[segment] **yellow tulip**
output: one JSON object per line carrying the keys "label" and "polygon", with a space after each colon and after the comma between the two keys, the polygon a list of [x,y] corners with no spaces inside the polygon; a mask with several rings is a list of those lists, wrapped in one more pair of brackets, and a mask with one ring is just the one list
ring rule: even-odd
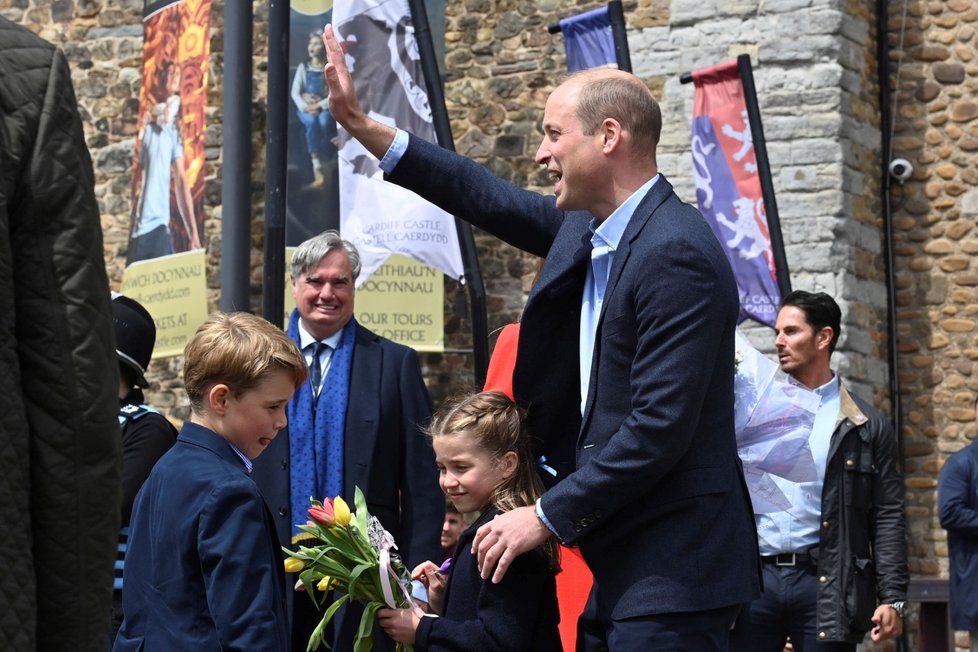
{"label": "yellow tulip", "polygon": [[350,524],[352,515],[348,504],[340,497],[336,497],[333,502],[334,515],[335,519],[335,524],[344,527]]}
{"label": "yellow tulip", "polygon": [[301,571],[305,566],[305,562],[296,558],[290,557],[284,560],[284,566],[286,573],[295,573]]}
{"label": "yellow tulip", "polygon": [[328,576],[324,576],[317,585],[317,588],[321,591],[325,592],[331,590],[335,586],[335,582],[332,578]]}

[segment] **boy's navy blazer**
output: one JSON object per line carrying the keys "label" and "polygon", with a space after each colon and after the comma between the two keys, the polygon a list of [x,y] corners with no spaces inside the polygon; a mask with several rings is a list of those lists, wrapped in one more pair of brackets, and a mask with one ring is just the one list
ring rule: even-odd
{"label": "boy's navy blazer", "polygon": [[523,313],[514,380],[515,397],[527,406],[531,433],[540,440],[539,450],[559,472],[559,481],[542,497],[542,509],[564,543],[579,546],[596,579],[599,617],[623,618],[660,613],[708,610],[747,602],[759,594],[760,581],[754,520],[734,439],[734,335],[739,310],[736,284],[724,251],[699,211],[679,200],[668,181],[661,175],[635,211],[616,250],[597,331],[584,416],[580,412],[579,323],[585,275],[590,260],[591,214],[558,210],[555,200],[504,182],[474,162],[412,136],[407,150],[388,179],[412,190],[455,215],[546,261]]}
{"label": "boy's navy blazer", "polygon": [[186,422],[174,446],[157,463],[137,497],[132,516],[128,551],[125,562],[123,600],[125,619],[113,650],[288,650],[289,639],[282,553],[271,517],[243,462],[225,440],[205,427]]}

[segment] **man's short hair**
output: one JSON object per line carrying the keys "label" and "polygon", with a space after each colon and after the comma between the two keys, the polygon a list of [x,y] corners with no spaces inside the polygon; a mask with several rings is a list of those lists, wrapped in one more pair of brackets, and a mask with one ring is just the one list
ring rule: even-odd
{"label": "man's short hair", "polygon": [[341,238],[339,233],[335,230],[327,230],[301,243],[292,255],[290,271],[293,277],[297,278],[306,272],[318,266],[321,260],[330,252],[338,249],[343,251],[349,256],[353,283],[357,280],[361,270],[361,259],[358,251],[352,243]]}
{"label": "man's short hair", "polygon": [[829,346],[829,353],[834,352],[841,332],[841,309],[835,300],[828,294],[822,292],[812,293],[801,290],[797,290],[788,294],[782,299],[779,309],[790,306],[800,309],[805,315],[806,322],[817,332],[826,327],[832,328],[833,336]]}
{"label": "man's short hair", "polygon": [[296,389],[306,380],[308,370],[302,355],[295,343],[284,332],[261,317],[242,312],[229,313],[216,313],[200,327],[185,348],[184,383],[193,411],[198,414],[203,413],[207,393],[212,386],[219,383],[227,385],[234,394],[240,394],[254,388],[274,371],[284,371],[291,375]]}
{"label": "man's short hair", "polygon": [[593,135],[607,117],[614,119],[631,135],[636,153],[645,153],[654,158],[662,127],[661,109],[648,88],[639,79],[615,76],[603,77],[594,70],[586,70],[568,75],[565,79],[579,83],[580,87],[575,114],[580,121],[584,135]]}

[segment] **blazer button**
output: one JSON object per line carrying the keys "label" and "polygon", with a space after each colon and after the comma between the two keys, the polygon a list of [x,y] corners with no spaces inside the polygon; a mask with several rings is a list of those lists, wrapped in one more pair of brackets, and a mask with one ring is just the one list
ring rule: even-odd
{"label": "blazer button", "polygon": [[575,531],[579,533],[583,530],[583,528],[582,524],[579,523],[575,525]]}
{"label": "blazer button", "polygon": [[818,637],[820,640],[824,640],[827,638],[827,634],[823,631],[822,631],[818,633]]}
{"label": "blazer button", "polygon": [[830,522],[827,520],[826,520],[822,522],[822,526],[823,528],[827,528],[830,526]]}
{"label": "blazer button", "polygon": [[284,458],[281,462],[281,468],[284,469],[282,470],[287,469],[288,465],[287,461]]}
{"label": "blazer button", "polygon": [[824,584],[825,583],[827,583],[828,579],[826,576],[821,576],[819,579],[820,582]]}
{"label": "blazer button", "polygon": [[288,516],[287,515],[287,510],[285,507],[281,507],[279,511],[279,516],[284,517]]}
{"label": "blazer button", "polygon": [[849,459],[847,460],[846,461],[846,466],[849,467],[853,467],[855,463],[854,464],[854,460],[850,459]]}

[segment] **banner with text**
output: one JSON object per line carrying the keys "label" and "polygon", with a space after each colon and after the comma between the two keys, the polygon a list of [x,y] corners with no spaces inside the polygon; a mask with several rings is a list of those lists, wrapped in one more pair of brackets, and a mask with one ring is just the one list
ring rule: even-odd
{"label": "banner with text", "polygon": [[136,138],[133,167],[132,206],[126,264],[121,292],[143,304],[153,317],[157,327],[157,341],[153,357],[177,356],[207,315],[206,280],[204,269],[203,213],[205,121],[209,48],[210,0],[177,0],[153,3],[144,17],[143,67],[139,101],[139,131]]}
{"label": "banner with text", "polygon": [[[344,237],[357,245],[364,266],[358,283],[363,284],[392,253],[399,253],[424,263],[456,279],[464,274],[454,218],[408,191],[384,181],[377,159],[339,128],[340,230]],[[333,24],[346,56],[363,110],[378,121],[401,128],[432,142],[436,139],[409,8],[406,0],[335,0],[333,7]]]}
{"label": "banner with text", "polygon": [[737,62],[733,61],[693,72],[695,91],[692,127],[692,156],[698,206],[723,244],[736,277],[740,296],[740,321],[750,318],[773,328],[781,297],[778,285],[774,257],[743,90]]}

